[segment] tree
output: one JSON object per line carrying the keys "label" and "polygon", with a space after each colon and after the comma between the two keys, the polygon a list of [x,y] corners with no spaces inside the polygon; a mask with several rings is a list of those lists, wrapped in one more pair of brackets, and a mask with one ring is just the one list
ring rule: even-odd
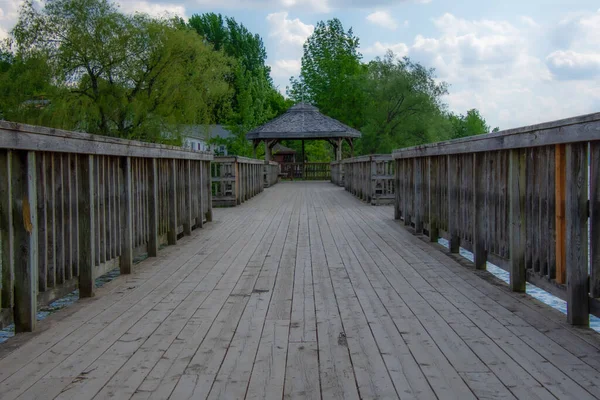
{"label": "tree", "polygon": [[333,19],[326,22],[321,21],[317,24],[313,33],[304,44],[304,52],[301,63],[301,72],[298,78],[291,77],[288,95],[296,102],[306,102],[314,104],[325,114],[356,128],[362,127],[362,114],[363,97],[360,87],[361,80],[364,76],[365,70],[361,63],[362,56],[358,51],[359,39],[354,36],[352,29],[345,31],[341,22],[337,19]]}
{"label": "tree", "polygon": [[[458,115],[451,113],[448,115],[448,119],[451,125],[451,138],[453,139],[488,133],[492,131],[490,127],[477,109],[470,109],[466,115]],[[495,127],[492,132],[499,132],[499,128]]]}
{"label": "tree", "polygon": [[443,115],[444,104],[441,97],[448,93],[446,83],[437,83],[435,79],[435,71],[413,62],[408,57],[398,60],[392,52],[388,52],[384,58],[377,58],[368,64],[368,72],[363,83],[363,90],[366,99],[364,104],[365,124],[362,128],[363,136],[357,147],[360,154],[377,153],[390,153],[393,149],[425,143],[446,138],[446,125]]}
{"label": "tree", "polygon": [[154,19],[142,14],[128,16],[120,13],[115,5],[107,0],[54,0],[38,11],[32,0],[27,0],[21,8],[18,22],[12,33],[12,48],[17,58],[22,60],[45,59],[44,68],[48,69],[54,89],[48,105],[38,113],[37,119],[46,125],[135,139],[176,143],[181,142],[174,127],[184,124],[209,123],[229,112],[230,87],[224,77],[231,72],[231,60],[222,53],[215,51],[190,30],[182,26],[179,20]]}

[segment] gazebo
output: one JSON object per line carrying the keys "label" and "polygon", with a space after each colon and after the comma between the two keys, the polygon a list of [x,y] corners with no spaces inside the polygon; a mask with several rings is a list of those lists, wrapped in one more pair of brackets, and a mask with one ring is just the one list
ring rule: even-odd
{"label": "gazebo", "polygon": [[272,153],[273,147],[282,140],[302,140],[302,163],[305,159],[304,146],[304,140],[325,140],[332,144],[335,150],[336,160],[342,160],[342,144],[345,139],[353,152],[353,139],[362,137],[360,132],[334,119],[320,113],[317,107],[305,103],[300,103],[293,106],[280,116],[249,132],[245,137],[253,142],[255,157],[257,148],[261,142],[265,142],[265,158],[268,162],[273,158]]}

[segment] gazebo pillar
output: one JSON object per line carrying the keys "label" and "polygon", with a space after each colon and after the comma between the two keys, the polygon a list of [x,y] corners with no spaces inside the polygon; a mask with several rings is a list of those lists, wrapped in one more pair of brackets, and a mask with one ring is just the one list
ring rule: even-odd
{"label": "gazebo pillar", "polygon": [[341,161],[342,159],[342,149],[343,139],[341,138],[339,138],[335,141],[337,142],[336,151],[336,161]]}
{"label": "gazebo pillar", "polygon": [[272,154],[271,149],[269,145],[269,141],[267,140],[265,140],[265,160],[267,161],[271,161],[272,159]]}

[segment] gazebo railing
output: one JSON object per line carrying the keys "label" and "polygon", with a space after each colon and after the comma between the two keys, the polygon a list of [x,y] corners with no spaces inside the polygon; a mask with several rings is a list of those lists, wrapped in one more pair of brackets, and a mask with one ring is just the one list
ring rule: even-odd
{"label": "gazebo railing", "polygon": [[369,155],[342,160],[344,171],[344,187],[354,195],[367,202],[373,205],[392,204],[395,199],[394,182],[395,166],[391,155]]}
{"label": "gazebo railing", "polygon": [[239,205],[263,191],[264,187],[264,161],[260,160],[237,156],[220,156],[214,158],[212,165],[212,204],[216,207],[231,207]]}
{"label": "gazebo railing", "polygon": [[331,167],[329,162],[312,162],[310,163],[281,163],[281,173],[284,178],[291,179],[316,180],[331,180]]}

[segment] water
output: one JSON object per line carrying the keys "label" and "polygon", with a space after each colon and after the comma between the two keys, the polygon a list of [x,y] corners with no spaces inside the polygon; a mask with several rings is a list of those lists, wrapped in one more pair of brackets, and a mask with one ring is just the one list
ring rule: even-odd
{"label": "water", "polygon": [[[79,291],[76,290],[59,299],[58,299],[46,306],[40,307],[36,317],[39,322],[53,313],[76,302],[79,298]],[[120,270],[117,268],[110,271],[106,274],[96,279],[95,284],[97,288],[101,287],[105,284],[113,280],[120,275]],[[0,343],[4,342],[15,335],[15,331],[14,324],[10,324],[5,328],[0,331]]]}
{"label": "water", "polygon": [[[550,306],[566,315],[567,313],[567,302],[529,283],[526,283],[526,293],[538,300]],[[509,273],[497,266],[487,261],[487,271],[508,284],[510,279]],[[590,328],[594,329],[595,331],[600,332],[600,318],[590,315]],[[473,262],[474,260],[472,253],[460,247],[460,255]],[[449,249],[449,242],[445,239],[439,239],[438,243]]]}

